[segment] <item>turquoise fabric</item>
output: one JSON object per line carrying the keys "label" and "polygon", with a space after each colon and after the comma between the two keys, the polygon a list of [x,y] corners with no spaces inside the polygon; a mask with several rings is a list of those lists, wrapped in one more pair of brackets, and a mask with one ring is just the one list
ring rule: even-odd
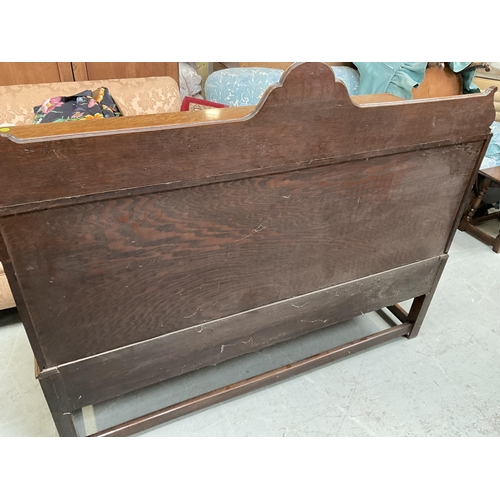
{"label": "turquoise fabric", "polygon": [[412,99],[412,89],[421,83],[424,77],[427,63],[395,62],[354,62],[360,73],[360,78],[359,95],[381,93],[390,93],[405,99]]}
{"label": "turquoise fabric", "polygon": [[[420,84],[424,79],[427,62],[354,62],[360,73],[360,80],[359,94],[388,93],[407,99],[412,99],[412,89]],[[449,65],[452,70],[456,72],[461,72],[463,80],[463,94],[473,93],[480,92],[480,90],[472,81],[476,70],[465,70],[471,62],[450,62]]]}
{"label": "turquoise fabric", "polygon": [[449,62],[448,64],[450,67],[454,72],[458,72],[462,71],[468,66],[472,63],[469,62]]}
{"label": "turquoise fabric", "polygon": [[472,63],[468,62],[449,62],[448,64],[454,72],[462,72],[463,84],[463,90],[464,94],[475,93],[480,92],[480,89],[473,83],[473,79],[475,74],[475,70],[466,70],[466,68]]}
{"label": "turquoise fabric", "polygon": [[[349,95],[358,95],[378,93],[390,93],[405,99],[412,99],[412,89],[421,83],[425,75],[427,62],[356,62],[357,70],[347,66],[332,66],[336,79],[341,81],[346,85]],[[282,70],[266,68],[233,68],[215,72],[209,75],[205,84],[205,95],[208,100],[232,106],[256,105],[267,88],[271,85],[278,82],[283,72]],[[453,62],[448,64],[456,72],[462,72],[464,84],[463,93],[480,92],[479,88],[473,84],[474,70],[467,71],[468,62]]]}
{"label": "turquoise fabric", "polygon": [[[283,70],[264,68],[230,68],[217,71],[208,76],[205,85],[205,98],[210,101],[225,104],[232,107],[252,105],[256,105],[268,87],[273,84],[279,82]],[[350,95],[357,95],[360,81],[359,72],[355,69],[344,66],[336,66],[332,68],[337,79],[343,82],[346,86]]]}

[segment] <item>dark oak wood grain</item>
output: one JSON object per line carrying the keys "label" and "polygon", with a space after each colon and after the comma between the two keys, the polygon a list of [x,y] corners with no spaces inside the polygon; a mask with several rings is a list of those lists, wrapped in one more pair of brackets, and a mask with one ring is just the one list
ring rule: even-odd
{"label": "dark oak wood grain", "polygon": [[399,100],[353,103],[344,85],[336,82],[331,68],[318,62],[293,65],[253,110],[218,110],[211,119],[209,113],[110,120],[105,125],[67,124],[68,128],[32,126],[0,139],[0,230],[2,245],[0,251],[40,369],[46,396],[61,434],[72,434],[72,421],[66,414],[81,407],[282,341],[360,314],[413,298],[414,302],[398,333],[416,336],[436,288],[454,232],[490,135],[493,94],[404,102]]}
{"label": "dark oak wood grain", "polygon": [[[396,297],[401,301],[428,294],[431,290],[443,259],[438,257],[291,298],[203,323],[194,320],[194,325],[144,341],[129,344],[123,347],[77,361],[58,365],[57,369],[65,381],[67,404],[63,409],[69,411],[106,400],[112,397],[210,365],[214,365],[245,353],[256,351],[266,347],[351,318],[381,308]],[[153,325],[149,331],[162,331]],[[122,379],[123,372],[128,372],[128,378]],[[105,377],[106,384],[99,383]],[[124,329],[120,328],[115,330],[121,333]]]}
{"label": "dark oak wood grain", "polygon": [[[23,214],[1,220],[0,227],[8,247],[18,255],[15,267],[16,276],[39,332],[39,340],[47,367],[96,354],[96,345],[104,351],[295,296],[442,254],[459,205],[451,206],[437,221],[435,215],[440,209],[441,186],[446,181],[451,192],[462,195],[481,145],[474,145],[448,147],[326,166],[166,192],[77,205]],[[69,329],[75,339],[71,347],[58,341]],[[102,330],[118,332],[98,341]],[[351,207],[344,216],[338,217],[343,207]],[[390,224],[397,218],[406,224]],[[412,238],[408,238],[408,227],[412,227]],[[451,167],[457,171],[450,178]]]}

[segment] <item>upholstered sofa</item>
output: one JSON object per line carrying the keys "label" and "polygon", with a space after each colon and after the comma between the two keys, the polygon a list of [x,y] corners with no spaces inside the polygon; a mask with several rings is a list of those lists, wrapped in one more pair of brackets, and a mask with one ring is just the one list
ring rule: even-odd
{"label": "upholstered sofa", "polygon": [[1,126],[31,124],[34,116],[33,108],[48,98],[58,96],[70,96],[87,89],[94,90],[99,87],[107,87],[122,114],[126,116],[163,113],[179,111],[181,102],[178,84],[171,77],[150,77],[146,78],[139,78],[87,81],[5,86],[0,86],[0,122]]}
{"label": "upholstered sofa", "polygon": [[[99,87],[104,87],[108,88],[122,115],[127,116],[176,112],[180,110],[181,102],[178,84],[171,77],[149,77],[147,78],[136,78],[92,81],[64,82],[40,84],[0,86],[0,128],[4,129],[12,126],[27,125],[32,123],[34,115],[33,108],[41,104],[45,99],[57,96],[70,96],[87,89],[94,90]],[[16,306],[13,298],[1,262],[0,265],[0,310]]]}

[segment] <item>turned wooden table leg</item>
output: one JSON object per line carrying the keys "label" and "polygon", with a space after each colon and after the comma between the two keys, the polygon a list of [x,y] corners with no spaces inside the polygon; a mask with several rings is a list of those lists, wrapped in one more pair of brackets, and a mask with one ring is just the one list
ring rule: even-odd
{"label": "turned wooden table leg", "polygon": [[491,179],[485,178],[481,185],[480,190],[478,196],[474,200],[470,209],[467,215],[463,217],[461,221],[459,226],[459,230],[464,231],[467,226],[471,221],[475,213],[479,207],[483,198],[489,187],[492,181]]}

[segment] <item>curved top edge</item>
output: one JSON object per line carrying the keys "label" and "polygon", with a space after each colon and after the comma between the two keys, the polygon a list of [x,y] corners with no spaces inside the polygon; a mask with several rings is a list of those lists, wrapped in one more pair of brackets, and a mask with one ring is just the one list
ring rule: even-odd
{"label": "curved top edge", "polygon": [[493,86],[480,93],[443,97],[406,100],[387,94],[375,94],[368,96],[349,96],[346,86],[340,80],[336,80],[332,67],[322,62],[310,63],[296,62],[283,72],[279,81],[267,88],[256,107],[251,106],[228,108],[217,108],[198,111],[120,117],[114,120],[65,122],[55,124],[29,125],[0,128],[0,136],[17,143],[27,143],[82,138],[96,136],[143,132],[190,127],[206,126],[248,121],[264,113],[266,109],[278,106],[288,106],[298,101],[335,101],[358,109],[389,106],[412,106],[438,102],[475,99],[486,99],[492,101],[492,123],[494,119],[493,97],[498,88]]}

